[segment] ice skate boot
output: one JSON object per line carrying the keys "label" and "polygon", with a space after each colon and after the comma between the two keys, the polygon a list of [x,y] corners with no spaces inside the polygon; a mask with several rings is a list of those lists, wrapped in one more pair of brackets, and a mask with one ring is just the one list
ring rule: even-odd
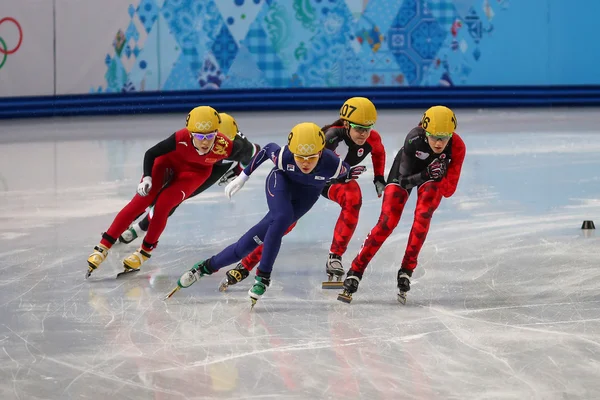
{"label": "ice skate boot", "polygon": [[251,310],[256,303],[262,296],[266,291],[267,288],[270,284],[270,278],[261,276],[255,276],[255,281],[254,285],[250,289],[248,293],[250,297],[251,303]]}
{"label": "ice skate boot", "polygon": [[361,273],[351,270],[349,270],[346,278],[343,283],[343,289],[344,289],[342,293],[338,295],[337,299],[342,302],[349,303],[352,301],[352,294],[356,292],[358,288],[362,275]]}
{"label": "ice skate boot", "polygon": [[[334,253],[330,253],[328,259],[326,263],[326,272],[328,276],[328,282],[322,282],[322,289],[333,289],[342,288],[343,286],[342,278],[345,272],[343,268],[342,261],[342,257]],[[332,280],[335,276],[335,281]]]}
{"label": "ice skate boot", "polygon": [[240,282],[245,279],[249,276],[249,271],[243,266],[241,262],[236,265],[236,267],[227,271],[225,276],[221,282],[219,287],[219,291],[224,292],[230,285],[234,285]]}
{"label": "ice skate boot", "polygon": [[117,278],[125,274],[136,272],[140,270],[141,265],[151,257],[151,254],[141,248],[139,249],[124,259],[123,262],[124,271],[118,274],[117,273]]}
{"label": "ice skate boot", "polygon": [[397,280],[398,290],[398,301],[403,304],[406,304],[406,297],[407,293],[410,289],[410,278],[412,275],[412,270],[404,269],[402,268],[398,270]]}
{"label": "ice skate boot", "polygon": [[128,244],[132,242],[144,233],[139,224],[133,224],[132,226],[122,233],[119,237],[119,242],[123,243],[124,244]]}
{"label": "ice skate boot", "polygon": [[88,258],[88,270],[86,274],[86,280],[90,276],[93,271],[98,268],[105,259],[108,253],[109,249],[105,246],[101,244],[94,247],[94,251]]}
{"label": "ice skate boot", "polygon": [[202,260],[194,265],[190,270],[186,272],[179,278],[177,282],[177,286],[163,299],[166,300],[172,296],[176,292],[182,288],[186,288],[190,286],[197,281],[204,275],[211,275],[214,271],[210,268],[209,264],[209,260]]}

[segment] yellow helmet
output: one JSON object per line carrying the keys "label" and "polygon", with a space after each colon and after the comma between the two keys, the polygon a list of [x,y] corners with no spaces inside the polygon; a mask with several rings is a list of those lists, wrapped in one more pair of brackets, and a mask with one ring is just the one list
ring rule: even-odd
{"label": "yellow helmet", "polygon": [[219,131],[228,137],[229,139],[234,140],[239,130],[236,122],[234,118],[228,114],[224,113],[219,113],[221,120]]}
{"label": "yellow helmet", "polygon": [[339,114],[341,119],[363,127],[371,127],[376,123],[377,117],[377,112],[375,106],[368,98],[362,97],[354,97],[347,100],[346,101],[341,108]]}
{"label": "yellow helmet", "polygon": [[305,156],[317,154],[319,152],[325,147],[325,135],[319,126],[311,122],[304,122],[293,127],[288,137],[288,148],[293,154]]}
{"label": "yellow helmet", "polygon": [[437,105],[430,108],[425,112],[421,121],[421,125],[424,130],[430,134],[436,136],[451,136],[457,127],[457,120],[453,111],[446,107]]}
{"label": "yellow helmet", "polygon": [[191,110],[186,119],[186,127],[190,132],[197,133],[205,133],[212,132],[219,129],[221,121],[218,112],[213,108],[209,106],[200,106]]}

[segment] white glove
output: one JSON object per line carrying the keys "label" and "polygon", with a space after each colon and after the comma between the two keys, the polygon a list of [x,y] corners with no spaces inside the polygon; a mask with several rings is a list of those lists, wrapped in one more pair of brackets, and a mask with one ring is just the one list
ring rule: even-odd
{"label": "white glove", "polygon": [[229,199],[238,191],[243,187],[245,183],[249,178],[248,174],[247,176],[243,171],[238,176],[225,187],[225,194]]}
{"label": "white glove", "polygon": [[152,187],[152,178],[149,176],[145,176],[139,184],[137,189],[137,193],[142,197],[147,196],[150,191]]}

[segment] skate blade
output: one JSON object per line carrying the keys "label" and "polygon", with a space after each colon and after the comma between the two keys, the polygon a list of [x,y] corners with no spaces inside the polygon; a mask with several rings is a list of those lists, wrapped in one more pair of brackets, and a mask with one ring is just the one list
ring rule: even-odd
{"label": "skate blade", "polygon": [[123,272],[119,273],[118,273],[116,277],[118,278],[125,275],[140,271],[140,269],[125,269]]}
{"label": "skate blade", "polygon": [[167,300],[173,296],[180,288],[181,287],[177,286],[163,298],[163,300]]}
{"label": "skate blade", "polygon": [[322,289],[338,289],[343,287],[343,282],[341,281],[328,281],[326,282],[322,282]]}
{"label": "skate blade", "polygon": [[337,300],[343,302],[347,303],[351,303],[352,299],[352,297],[350,294],[342,293],[338,295]]}
{"label": "skate blade", "polygon": [[91,274],[96,268],[92,263],[88,261],[88,269],[86,273],[85,279],[88,279]]}
{"label": "skate blade", "polygon": [[251,303],[251,310],[253,309],[257,302],[257,299],[250,297]]}
{"label": "skate blade", "polygon": [[220,292],[224,292],[229,287],[229,283],[227,279],[228,278],[224,278],[223,282],[222,280],[221,282],[218,289]]}
{"label": "skate blade", "polygon": [[404,305],[406,304],[407,297],[405,292],[400,292],[402,293],[398,293],[397,297],[399,302]]}

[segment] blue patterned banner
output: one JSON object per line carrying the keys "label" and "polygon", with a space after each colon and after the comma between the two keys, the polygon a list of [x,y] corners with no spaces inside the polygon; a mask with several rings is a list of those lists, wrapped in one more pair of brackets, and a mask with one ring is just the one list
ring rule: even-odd
{"label": "blue patterned banner", "polygon": [[495,22],[510,14],[509,0],[218,0],[140,0],[127,8],[130,22],[115,33],[112,53],[102,57],[106,64],[105,85],[91,89],[92,93],[115,92],[267,88],[455,86],[468,84],[468,77],[486,51],[486,42],[493,32]]}

